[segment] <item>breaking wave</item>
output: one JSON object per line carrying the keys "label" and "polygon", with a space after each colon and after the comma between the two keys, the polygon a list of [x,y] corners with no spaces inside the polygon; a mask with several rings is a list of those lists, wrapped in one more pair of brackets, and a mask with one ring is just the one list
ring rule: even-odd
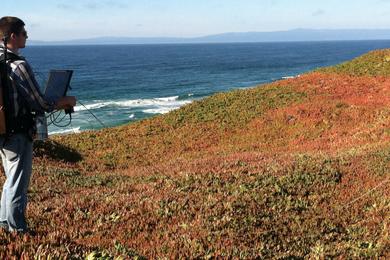
{"label": "breaking wave", "polygon": [[79,133],[81,132],[80,127],[75,127],[77,128],[70,128],[70,129],[68,128],[64,130],[49,131],[48,135],[63,134]]}
{"label": "breaking wave", "polygon": [[301,76],[300,75],[299,73],[298,75],[292,76],[285,76],[280,79],[293,79]]}
{"label": "breaking wave", "polygon": [[80,105],[75,107],[75,112],[79,111],[92,110],[99,109],[107,107],[132,108],[140,108],[142,112],[147,113],[166,113],[170,111],[178,108],[184,105],[192,102],[192,100],[182,100],[177,96],[173,96],[169,97],[165,97],[148,99],[120,100],[112,101],[95,101],[94,103],[86,104],[85,107]]}

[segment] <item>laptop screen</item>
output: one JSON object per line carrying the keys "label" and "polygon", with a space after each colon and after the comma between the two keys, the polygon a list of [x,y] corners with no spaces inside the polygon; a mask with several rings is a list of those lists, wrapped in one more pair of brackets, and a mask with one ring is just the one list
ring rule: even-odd
{"label": "laptop screen", "polygon": [[58,101],[58,99],[66,95],[70,82],[73,72],[72,70],[50,70],[49,75],[44,92],[44,96],[47,101],[56,102]]}

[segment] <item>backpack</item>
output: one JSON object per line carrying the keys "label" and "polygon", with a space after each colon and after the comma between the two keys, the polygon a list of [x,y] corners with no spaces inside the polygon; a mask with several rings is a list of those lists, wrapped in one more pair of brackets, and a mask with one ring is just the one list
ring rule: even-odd
{"label": "backpack", "polygon": [[[5,115],[6,111],[4,101],[3,90],[2,83],[0,80],[0,135],[5,135],[6,133],[6,122]],[[1,73],[0,76],[1,77],[2,77]]]}
{"label": "backpack", "polygon": [[[11,83],[8,74],[9,67],[6,63],[4,53],[1,53],[0,56],[0,135],[8,136],[14,133],[25,133],[30,134],[31,130],[35,127],[34,115],[31,112],[23,113],[21,112],[26,110],[20,106],[19,113],[16,117],[13,115],[9,100],[10,96],[10,85]],[[24,60],[24,58],[12,53],[8,52],[6,56],[6,61],[13,62],[19,60]]]}

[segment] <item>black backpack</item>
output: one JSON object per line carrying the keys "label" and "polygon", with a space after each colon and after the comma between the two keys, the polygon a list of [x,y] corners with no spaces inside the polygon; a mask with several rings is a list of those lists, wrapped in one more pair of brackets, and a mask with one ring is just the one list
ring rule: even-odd
{"label": "black backpack", "polygon": [[[11,84],[9,76],[10,70],[10,66],[5,62],[3,50],[0,54],[0,72],[1,86],[3,94],[3,100],[5,120],[6,131],[5,135],[9,136],[15,133],[25,133],[30,136],[35,130],[35,120],[34,115],[28,107],[26,101],[19,102],[20,106],[18,115],[16,117],[9,101],[12,98],[10,90]],[[24,58],[12,53],[7,52],[6,62],[12,62],[20,60],[24,60]]]}

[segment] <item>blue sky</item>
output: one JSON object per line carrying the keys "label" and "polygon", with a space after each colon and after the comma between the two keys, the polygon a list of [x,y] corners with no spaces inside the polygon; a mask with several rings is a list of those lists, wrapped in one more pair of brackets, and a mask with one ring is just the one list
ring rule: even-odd
{"label": "blue sky", "polygon": [[191,37],[228,32],[273,31],[301,28],[326,29],[350,29],[354,28],[365,29],[390,29],[390,0],[353,0],[349,1],[335,0],[159,0],[51,0],[2,0],[1,7],[2,15],[18,16],[25,21],[30,39],[37,40],[62,40],[108,36],[149,37]]}

